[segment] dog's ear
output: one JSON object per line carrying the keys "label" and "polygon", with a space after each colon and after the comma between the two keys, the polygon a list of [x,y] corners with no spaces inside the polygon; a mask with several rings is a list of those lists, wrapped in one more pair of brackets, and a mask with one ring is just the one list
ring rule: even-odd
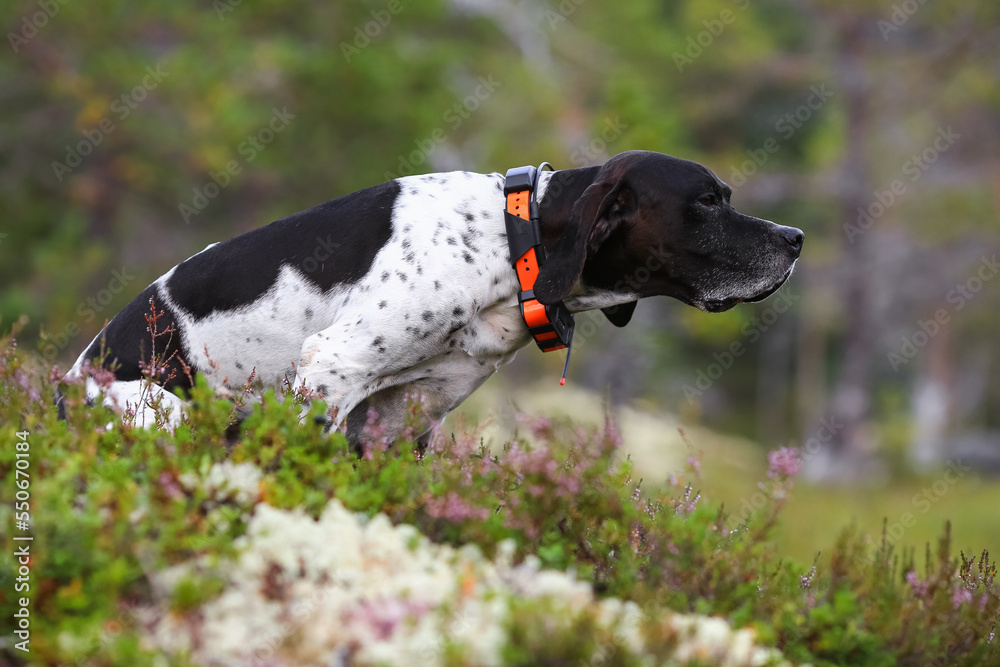
{"label": "dog's ear", "polygon": [[602,309],[602,311],[609,321],[616,327],[623,327],[627,325],[631,319],[637,304],[637,301],[633,301]]}
{"label": "dog's ear", "polygon": [[535,297],[543,304],[553,304],[565,298],[579,279],[588,255],[595,253],[601,244],[617,229],[634,216],[638,208],[638,199],[634,191],[625,181],[625,177],[601,179],[589,186],[574,204],[566,228],[540,270],[534,288]]}

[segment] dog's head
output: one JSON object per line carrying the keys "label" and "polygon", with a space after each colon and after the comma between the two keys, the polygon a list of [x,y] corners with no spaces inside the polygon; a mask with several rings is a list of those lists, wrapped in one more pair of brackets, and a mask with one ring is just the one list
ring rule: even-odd
{"label": "dog's head", "polygon": [[736,212],[730,203],[731,188],[699,163],[647,151],[630,151],[615,156],[602,167],[593,182],[574,203],[569,222],[540,271],[533,291],[541,303],[554,303],[568,296],[577,283],[596,289],[634,293],[639,297],[667,295],[708,312],[722,312],[742,302],[761,301],[779,288],[790,275],[801,250],[804,235],[800,230]]}

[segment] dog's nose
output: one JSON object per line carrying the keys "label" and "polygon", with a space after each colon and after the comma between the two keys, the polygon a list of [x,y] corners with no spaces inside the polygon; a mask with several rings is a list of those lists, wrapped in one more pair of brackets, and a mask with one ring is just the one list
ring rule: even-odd
{"label": "dog's nose", "polygon": [[800,229],[789,227],[782,227],[780,234],[785,241],[794,249],[796,253],[800,252],[802,248],[804,238],[804,234]]}

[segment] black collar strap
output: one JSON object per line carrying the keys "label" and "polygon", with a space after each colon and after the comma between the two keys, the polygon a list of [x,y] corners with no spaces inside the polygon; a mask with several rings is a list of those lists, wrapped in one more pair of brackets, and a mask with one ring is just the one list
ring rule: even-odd
{"label": "black collar strap", "polygon": [[[562,301],[548,305],[541,304],[534,296],[533,289],[540,268],[547,257],[541,241],[536,193],[539,170],[531,166],[510,169],[506,174],[504,192],[506,200],[505,221],[512,266],[516,271],[521,289],[518,297],[521,314],[535,342],[544,353],[567,348],[566,368],[569,361],[569,350],[575,325],[573,315]],[[565,368],[561,384],[565,383]]]}

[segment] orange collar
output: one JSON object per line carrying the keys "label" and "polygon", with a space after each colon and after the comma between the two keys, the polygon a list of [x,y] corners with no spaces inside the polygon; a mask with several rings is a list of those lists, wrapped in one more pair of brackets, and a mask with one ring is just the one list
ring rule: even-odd
{"label": "orange collar", "polygon": [[[512,265],[517,274],[520,286],[519,303],[521,314],[535,342],[544,353],[567,348],[566,368],[568,368],[569,353],[575,322],[572,314],[562,301],[548,305],[541,304],[534,296],[533,289],[539,270],[547,257],[541,241],[536,193],[539,170],[532,166],[508,169],[505,180],[504,191],[506,199],[505,222]],[[565,368],[561,384],[565,383]]]}

